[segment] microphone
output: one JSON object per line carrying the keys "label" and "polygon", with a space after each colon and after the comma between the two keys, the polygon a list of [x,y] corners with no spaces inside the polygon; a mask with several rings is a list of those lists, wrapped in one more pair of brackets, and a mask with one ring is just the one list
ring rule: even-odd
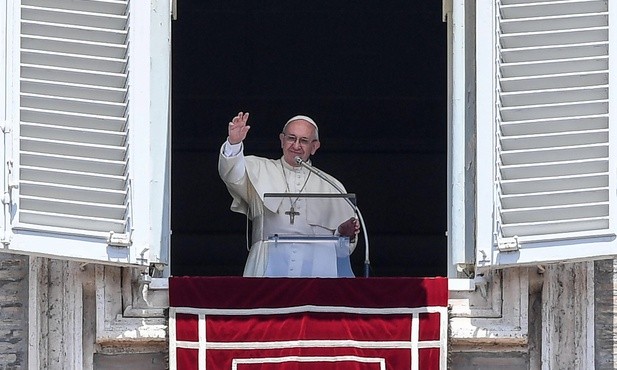
{"label": "microphone", "polygon": [[[369,255],[369,244],[366,227],[364,221],[364,219],[358,207],[348,198],[343,198],[351,207],[358,216],[362,227],[365,243],[365,256],[364,273],[364,277],[369,277],[370,264]],[[294,161],[298,164],[312,172],[335,188],[340,194],[347,194],[344,190],[319,170],[306,162],[299,156],[295,156]]]}
{"label": "microphone", "polygon": [[[299,156],[295,156],[294,159],[296,163],[306,168],[310,171],[314,173],[322,179],[327,182],[336,189],[339,193],[343,194],[347,193],[335,183],[319,170],[306,162]],[[357,208],[353,204],[349,199],[345,198],[354,210]]]}

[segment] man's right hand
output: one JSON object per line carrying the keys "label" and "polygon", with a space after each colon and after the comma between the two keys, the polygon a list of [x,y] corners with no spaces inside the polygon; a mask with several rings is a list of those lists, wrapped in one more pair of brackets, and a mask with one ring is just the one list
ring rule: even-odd
{"label": "man's right hand", "polygon": [[233,145],[241,142],[245,139],[250,128],[251,127],[246,124],[249,117],[249,113],[239,112],[237,116],[234,117],[228,126],[228,142]]}

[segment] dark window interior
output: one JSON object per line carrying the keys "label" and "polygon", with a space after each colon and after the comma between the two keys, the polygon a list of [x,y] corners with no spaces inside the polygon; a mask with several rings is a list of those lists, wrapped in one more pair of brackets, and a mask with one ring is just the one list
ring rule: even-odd
{"label": "dark window interior", "polygon": [[[277,158],[281,155],[278,135],[284,122],[295,114],[307,114],[320,124],[321,147],[312,160],[315,165],[341,180],[349,192],[355,193],[367,227],[371,250],[371,276],[442,276],[446,274],[446,34],[446,24],[442,22],[442,5],[440,1],[296,1],[219,0],[215,1],[178,1],[178,18],[172,25],[173,64],[172,275],[241,275],[246,257],[245,216],[229,211],[231,199],[217,174],[217,154],[226,135],[227,123],[239,111],[250,111],[251,130],[245,144],[245,153]],[[352,257],[352,265],[357,276],[361,276],[364,262],[364,242],[362,238]]]}

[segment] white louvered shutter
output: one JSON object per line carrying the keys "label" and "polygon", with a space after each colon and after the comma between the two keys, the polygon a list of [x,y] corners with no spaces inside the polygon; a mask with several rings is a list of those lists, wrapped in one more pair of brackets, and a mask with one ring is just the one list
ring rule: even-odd
{"label": "white louvered shutter", "polygon": [[81,231],[128,233],[128,143],[127,139],[128,99],[128,5],[126,1],[106,2],[23,0],[21,11],[20,146],[19,224],[39,227],[68,229]]}
{"label": "white louvered shutter", "polygon": [[[9,249],[55,255],[63,257],[100,260],[115,263],[140,263],[161,262],[160,242],[165,236],[152,238],[148,231],[151,203],[162,203],[164,199],[135,200],[134,193],[146,194],[161,193],[140,185],[153,182],[143,178],[153,169],[152,164],[143,153],[150,153],[153,129],[147,113],[140,117],[131,117],[131,104],[168,105],[169,91],[154,97],[145,92],[152,88],[140,66],[154,64],[168,65],[169,54],[167,50],[158,53],[164,60],[153,62],[148,38],[135,36],[137,31],[152,36],[150,25],[150,4],[137,6],[128,0],[23,0],[13,3],[13,16],[20,21],[14,25],[15,38],[13,54],[18,44],[19,52],[14,58],[13,80],[18,79],[11,103],[17,107],[13,116],[13,148],[6,148],[13,156],[14,167],[10,176],[12,204],[12,234],[7,242]],[[161,100],[136,103],[138,94]],[[163,141],[157,150],[166,153],[168,149]],[[169,73],[157,77],[169,80]],[[46,246],[40,247],[33,245],[33,240]],[[163,21],[170,22],[169,13]],[[140,217],[149,221],[135,221]],[[131,59],[140,58],[141,62],[135,62]]]}
{"label": "white louvered shutter", "polygon": [[[479,243],[478,266],[514,264],[592,258],[616,254],[614,215],[615,211],[615,159],[613,134],[610,116],[612,106],[609,87],[611,79],[609,13],[608,0],[568,0],[564,1],[530,0],[491,0],[489,20],[478,21],[478,50],[490,59],[478,60],[478,74],[487,72],[481,66],[492,63],[491,87],[487,86],[485,76],[478,79],[478,90],[491,88],[492,94],[478,93],[478,138],[485,141],[478,149],[478,162],[492,156],[491,193],[478,194],[493,204],[491,212],[491,236],[485,230],[482,239],[493,247]],[[480,32],[490,22],[493,29],[488,32]],[[486,141],[491,141],[494,152],[486,153],[489,147]],[[484,50],[488,43],[494,48],[490,54]],[[486,9],[477,8],[480,17]],[[478,220],[488,221],[484,213]],[[479,181],[489,180],[483,174]]]}

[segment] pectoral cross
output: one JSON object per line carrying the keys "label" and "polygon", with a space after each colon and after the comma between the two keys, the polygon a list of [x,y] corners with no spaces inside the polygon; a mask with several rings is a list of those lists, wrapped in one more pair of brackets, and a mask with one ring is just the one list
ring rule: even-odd
{"label": "pectoral cross", "polygon": [[296,215],[300,215],[300,213],[295,211],[293,206],[291,206],[289,211],[286,211],[285,214],[290,216],[290,224],[294,225],[294,220]]}

